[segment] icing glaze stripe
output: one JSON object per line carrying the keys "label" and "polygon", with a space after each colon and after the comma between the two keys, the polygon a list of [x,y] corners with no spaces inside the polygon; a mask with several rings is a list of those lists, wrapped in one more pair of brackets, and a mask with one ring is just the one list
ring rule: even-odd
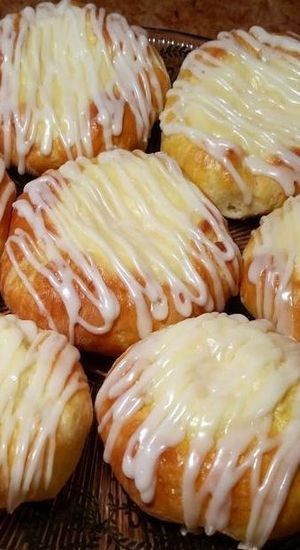
{"label": "icing glaze stripe", "polygon": [[[299,471],[300,455],[298,442],[300,434],[299,416],[300,412],[300,345],[293,340],[272,332],[272,325],[266,321],[249,321],[241,315],[228,316],[224,314],[211,313],[187,320],[157,332],[132,347],[118,360],[99,391],[95,405],[99,423],[99,433],[108,428],[104,458],[110,462],[116,441],[125,424],[146,407],[148,412],[127,442],[122,461],[123,474],[133,480],[143,502],[152,503],[156,489],[158,464],[167,449],[176,447],[184,440],[188,440],[189,446],[184,462],[181,492],[184,522],[190,530],[199,527],[200,512],[203,508],[205,532],[210,535],[217,531],[230,532],[231,497],[233,489],[250,469],[251,505],[243,548],[260,548],[270,536],[285,501],[295,474]],[[289,417],[272,431],[276,410],[292,389],[296,390],[289,407]],[[208,452],[212,455],[210,467],[206,464],[201,486],[197,481]],[[270,462],[265,473],[262,468],[263,456],[269,452]],[[107,413],[102,417],[103,405]]]}
{"label": "icing glaze stripe", "polygon": [[145,145],[157,114],[162,108],[163,99],[161,87],[156,71],[160,69],[166,74],[161,59],[150,50],[145,32],[135,27],[130,27],[124,18],[117,14],[105,15],[105,10],[88,4],[81,8],[64,0],[56,5],[49,2],[40,3],[35,8],[27,7],[17,15],[7,15],[0,23],[0,50],[2,54],[0,96],[0,123],[4,129],[3,152],[6,166],[10,166],[14,133],[19,173],[24,173],[26,156],[35,145],[46,156],[50,155],[58,140],[70,159],[79,155],[94,156],[93,137],[96,125],[102,125],[105,149],[113,148],[113,138],[122,133],[125,105],[129,106],[134,118],[138,141]]}
{"label": "icing glaze stripe", "polygon": [[[35,302],[41,314],[47,318],[49,327],[56,328],[47,304],[33,287],[28,276],[29,270],[34,270],[47,280],[63,304],[68,318],[70,340],[74,340],[74,331],[77,324],[94,334],[106,334],[120,314],[120,303],[109,279],[115,275],[127,291],[130,302],[135,306],[138,331],[141,338],[151,332],[154,320],[165,320],[169,314],[171,300],[178,314],[184,317],[192,316],[194,304],[207,311],[224,309],[226,293],[235,294],[238,290],[239,268],[239,251],[230,236],[222,216],[200,191],[183,177],[176,164],[163,154],[147,155],[141,152],[131,153],[120,150],[100,154],[93,162],[81,157],[77,162],[70,161],[57,171],[52,171],[28,184],[25,189],[28,199],[21,198],[15,202],[14,209],[30,225],[33,237],[19,227],[9,238],[6,245],[6,252],[12,265]],[[82,295],[100,315],[100,324],[93,324],[81,316]],[[27,261],[23,265],[15,258],[18,250]],[[199,265],[203,266],[206,276],[199,270]],[[168,299],[166,287],[171,295]]]}
{"label": "icing glaze stripe", "polygon": [[252,193],[248,180],[243,174],[243,167],[249,169],[252,174],[270,177],[277,181],[287,196],[296,194],[300,180],[300,160],[299,156],[300,134],[299,112],[300,100],[300,76],[299,41],[294,38],[270,34],[259,27],[252,27],[248,33],[241,30],[220,33],[217,40],[208,42],[189,54],[183,63],[181,72],[172,89],[167,94],[168,101],[165,109],[161,116],[161,127],[166,136],[182,134],[197,144],[222,164],[231,175],[242,195],[245,204],[251,204]]}
{"label": "icing glaze stripe", "polygon": [[[74,366],[79,359],[79,352],[67,343],[65,337],[53,332],[39,331],[34,323],[27,321],[22,321],[11,315],[0,315],[0,413],[2,418],[0,433],[0,463],[8,483],[6,508],[10,513],[21,503],[25,501],[29,491],[36,490],[42,483],[47,488],[52,478],[57,432],[63,412],[70,398],[77,392],[87,387],[86,381],[79,370],[73,371]],[[13,438],[15,442],[12,449]]]}

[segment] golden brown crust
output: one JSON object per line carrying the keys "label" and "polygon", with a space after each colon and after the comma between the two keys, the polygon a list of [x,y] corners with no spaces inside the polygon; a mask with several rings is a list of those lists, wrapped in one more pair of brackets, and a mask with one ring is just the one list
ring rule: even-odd
{"label": "golden brown crust", "polygon": [[[182,134],[176,134],[166,135],[162,134],[161,149],[175,159],[187,177],[199,187],[220,210],[225,217],[239,219],[268,213],[281,206],[287,197],[281,185],[273,178],[263,175],[254,175],[240,158],[231,150],[228,155],[233,166],[244,181],[251,195],[250,203],[246,204],[243,194],[230,172],[217,160],[204,149],[186,136]],[[218,59],[222,59],[226,62],[227,53],[222,48],[210,47],[208,53]],[[191,72],[187,69],[181,69],[179,76],[187,81],[194,80]],[[233,35],[237,41],[242,43],[245,48],[253,53],[251,46],[232,30]],[[175,102],[174,95],[166,99],[165,109],[170,108]],[[171,110],[166,121],[171,122],[175,116]],[[300,192],[300,184],[296,181],[295,195]],[[282,161],[276,160],[274,164],[279,165]],[[267,159],[271,166],[272,161]],[[299,155],[299,151],[293,151]]]}
{"label": "golden brown crust", "polygon": [[[78,462],[82,452],[85,441],[90,429],[93,417],[92,401],[90,396],[88,384],[86,386],[79,389],[73,394],[66,404],[62,413],[58,426],[55,439],[55,448],[52,472],[49,485],[46,487],[42,481],[37,487],[31,486],[26,496],[26,501],[39,501],[54,498],[65,484],[74,470]],[[6,508],[7,504],[9,481],[3,469],[0,469],[0,509]],[[11,439],[8,455],[8,467],[11,468],[13,463],[16,452],[19,442],[17,428]],[[69,378],[66,383],[79,371],[81,371],[81,380],[86,382],[86,378],[81,367],[80,363],[76,363],[73,368]],[[45,454],[42,469],[46,467],[46,452]],[[28,456],[31,451],[31,446],[28,449]]]}
{"label": "golden brown crust", "polygon": [[[169,136],[162,136],[162,150],[176,160],[188,178],[198,186],[220,210],[226,217],[236,219],[267,213],[282,205],[287,198],[280,184],[273,179],[265,176],[255,176],[236,158],[234,166],[247,184],[252,194],[252,199],[249,205],[245,204],[242,193],[230,173],[225,169],[223,165],[208,153],[185,136],[176,134]],[[167,100],[166,107],[169,105]]]}
{"label": "golden brown crust", "polygon": [[[260,228],[257,228],[252,234],[243,254],[241,282],[240,294],[242,302],[254,318],[258,318],[261,317],[257,307],[257,289],[259,288],[262,294],[266,291],[265,287],[266,281],[266,271],[264,271],[260,274],[258,286],[249,280],[248,272],[251,264],[254,258],[255,241],[259,238],[260,232]],[[289,306],[291,325],[289,335],[300,341],[300,280],[296,270],[294,269],[289,283],[290,300],[285,302]],[[278,279],[274,281],[274,286],[270,286],[270,280],[268,283],[268,288],[270,292],[270,298],[273,304],[273,311],[274,313],[275,298],[279,283]]]}
{"label": "golden brown crust", "polygon": [[14,190],[6,203],[4,210],[3,215],[0,219],[0,256],[1,256],[4,248],[5,242],[8,236],[11,217],[12,211],[12,205],[16,197],[16,192],[15,187],[12,181],[6,172],[3,179],[0,183],[0,205],[1,203],[1,198],[6,191],[9,186],[14,186]]}
{"label": "golden brown crust", "polygon": [[[68,159],[67,153],[60,140],[54,138],[51,154],[48,156],[43,155],[39,148],[36,144],[31,148],[25,159],[25,171],[30,174],[35,175],[40,175],[49,169],[56,169],[65,163]],[[129,150],[140,149],[144,148],[143,143],[138,140],[136,126],[135,118],[129,104],[126,104],[124,110],[123,125],[121,135],[112,137],[113,146]],[[91,115],[92,119],[92,140],[94,157],[106,150],[102,126],[96,120],[97,113]],[[158,67],[155,70],[163,92],[164,97],[169,86],[168,75]],[[14,129],[12,135],[12,146],[11,163],[13,167],[18,167],[18,156],[16,148],[16,137]],[[0,125],[0,151],[3,151],[4,134],[5,130]],[[93,113],[96,111],[91,107],[90,111]],[[76,156],[73,151],[74,159]]]}
{"label": "golden brown crust", "polygon": [[[51,154],[47,156],[42,153],[38,144],[33,145],[25,158],[25,172],[34,175],[40,175],[49,169],[56,169],[69,160],[67,153],[60,139],[56,137],[53,141]],[[125,103],[123,121],[121,134],[117,136],[112,136],[112,146],[129,150],[140,149],[145,148],[145,145],[138,137],[135,117],[129,103]],[[158,80],[163,99],[164,98],[170,85],[170,80],[162,59],[153,46],[149,45],[148,48],[153,69]],[[106,150],[103,128],[101,124],[97,121],[98,112],[94,104],[90,104],[90,116],[92,132],[92,136],[93,156],[97,156],[101,152]],[[12,126],[11,139],[11,165],[18,168],[18,156],[16,144],[16,134],[14,126]],[[151,101],[157,119],[159,113],[159,107],[158,107],[154,89],[150,83]],[[0,126],[0,153],[4,152],[5,125]],[[20,16],[16,13],[15,20],[16,33],[18,29],[18,21]],[[109,41],[105,23],[104,24],[104,35],[107,41]],[[73,158],[76,158],[76,151],[74,147],[71,151]],[[1,51],[0,53],[0,62],[1,60]]]}
{"label": "golden brown crust", "polygon": [[[58,429],[56,441],[56,450],[54,458],[53,475],[50,485],[45,492],[45,488],[40,488],[39,492],[29,496],[33,500],[43,500],[47,498],[53,498],[61,489],[65,484],[74,470],[81,456],[83,448],[91,426],[93,418],[93,411],[91,398],[88,386],[86,388],[79,391],[68,401],[61,419]],[[77,364],[74,368],[79,368]]]}
{"label": "golden brown crust", "polygon": [[[128,290],[120,278],[113,273],[111,266],[97,265],[107,287],[112,290],[120,304],[120,314],[114,323],[110,331],[101,335],[94,335],[78,324],[75,328],[74,344],[79,348],[90,351],[100,351],[105,354],[113,356],[118,356],[132,344],[140,339],[137,324],[136,309]],[[7,306],[22,319],[29,319],[35,321],[40,328],[49,328],[47,320],[40,312],[32,296],[28,291],[12,265],[6,250],[5,250],[0,263],[0,287],[3,298]],[[23,272],[46,306],[59,332],[68,336],[69,319],[60,296],[56,293],[49,281],[31,266],[24,257],[19,248],[15,247],[12,242],[15,256]],[[77,291],[81,301],[81,317],[94,326],[103,326],[103,318],[78,287]],[[169,310],[168,315],[164,320],[160,321],[153,319],[153,331],[185,319],[176,309],[169,288],[164,285],[164,291],[167,297]],[[34,239],[33,231],[23,217],[22,219],[15,209],[13,213],[10,229],[11,236],[19,229],[23,230]],[[198,262],[196,269],[203,277],[215,302],[215,293],[210,275],[202,263]],[[231,292],[225,275],[212,257],[221,279],[226,301],[231,297]],[[211,227],[205,224],[200,227],[215,243],[216,237]],[[194,304],[191,316],[197,316],[205,312],[205,308]],[[235,265],[237,258],[227,264],[234,280],[237,276]],[[28,195],[22,194],[20,200],[28,199]],[[79,268],[72,264],[72,268],[77,272]],[[87,286],[91,289],[91,283],[86,281]],[[237,286],[240,281],[236,281]]]}
{"label": "golden brown crust", "polygon": [[250,239],[243,252],[242,271],[240,293],[241,299],[243,303],[253,317],[257,318],[256,305],[256,286],[249,281],[248,274],[249,268],[251,264],[253,257],[254,245],[255,245],[253,236],[251,235]]}
{"label": "golden brown crust", "polygon": [[[152,407],[148,405],[143,407],[124,424],[113,447],[110,462],[115,476],[129,495],[142,510],[162,520],[184,524],[182,504],[182,477],[189,450],[189,441],[186,439],[174,448],[169,448],[160,456],[156,471],[156,484],[154,500],[149,504],[143,503],[133,480],[126,477],[122,469],[122,460],[130,438],[148,415]],[[250,471],[249,469],[235,486],[231,494],[231,512],[226,534],[238,540],[245,540],[247,524],[249,519],[251,502]],[[298,469],[290,488],[288,496],[270,538],[278,538],[296,533],[299,529],[300,485],[300,470]],[[277,431],[288,422],[295,387],[286,396],[274,412],[272,431]],[[200,489],[202,483],[206,478],[213,464],[215,452],[211,451],[205,459],[196,482],[196,489]],[[263,458],[261,473],[262,479],[265,474],[272,459],[274,451],[266,453]],[[100,410],[97,410],[98,422],[111,407],[113,401],[107,399]],[[208,501],[206,501],[199,513],[198,526],[204,527],[204,516]],[[100,434],[105,444],[111,425],[110,420]],[[243,461],[243,455],[239,460]]]}

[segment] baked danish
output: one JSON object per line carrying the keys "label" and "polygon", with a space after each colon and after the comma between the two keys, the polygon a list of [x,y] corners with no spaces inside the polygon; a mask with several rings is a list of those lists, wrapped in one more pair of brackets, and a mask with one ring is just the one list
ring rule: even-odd
{"label": "baked danish", "polygon": [[240,315],[229,316],[225,314],[209,313],[177,324],[155,333],[133,346],[117,361],[105,380],[98,394],[95,406],[101,436],[105,444],[104,458],[111,464],[114,473],[126,491],[143,510],[161,519],[185,524],[189,530],[204,526],[207,535],[220,531],[243,542],[242,548],[259,548],[270,538],[292,534],[299,530],[300,510],[300,345],[288,337],[272,332],[272,324],[265,320],[251,321]]}
{"label": "baked danish", "polygon": [[241,288],[241,298],[244,304],[254,317],[270,319],[279,332],[286,334],[300,340],[300,229],[299,225],[300,215],[300,197],[292,197],[286,201],[282,207],[262,218],[260,227],[252,232],[250,240],[243,253],[243,272]]}
{"label": "baked danish", "polygon": [[0,315],[0,409],[1,413],[0,430],[0,508],[6,508],[10,513],[21,503],[27,501],[38,501],[54,497],[66,482],[78,461],[92,421],[92,405],[86,378],[80,365],[78,351],[69,344],[64,336],[50,331],[40,331],[32,321],[22,321],[12,315]]}
{"label": "baked danish", "polygon": [[141,338],[165,325],[212,310],[223,310],[227,299],[238,292],[239,282],[240,254],[228,232],[226,224],[220,213],[200,191],[184,177],[175,163],[162,153],[148,155],[138,151],[131,153],[121,149],[103,153],[93,160],[82,158],[66,163],[57,171],[50,171],[27,185],[23,195],[15,202],[10,232],[1,263],[1,292],[8,307],[22,318],[31,318],[42,328],[53,328],[66,335],[80,348],[116,355]]}
{"label": "baked danish", "polygon": [[2,253],[6,239],[8,234],[12,208],[12,204],[14,200],[16,195],[16,191],[15,186],[12,180],[10,179],[5,170],[5,165],[2,159],[0,159],[0,257]]}
{"label": "baked danish", "polygon": [[105,14],[105,10],[90,4],[80,7],[73,5],[66,0],[62,0],[59,4],[41,3],[34,8],[28,7],[18,14],[8,15],[0,22],[0,149],[7,165],[17,166],[20,173],[28,172],[39,175],[49,168],[57,168],[69,159],[82,155],[93,157],[102,151],[116,147],[131,149],[145,147],[152,126],[163,106],[164,97],[169,84],[169,78],[162,60],[153,47],[149,45],[145,30],[129,26],[124,17],[117,14]]}
{"label": "baked danish", "polygon": [[227,217],[238,218],[266,213],[281,205],[287,197],[299,193],[300,183],[300,117],[300,41],[296,37],[271,34],[259,27],[252,27],[248,33],[242,30],[220,33],[217,40],[207,42],[187,56],[172,90],[168,92],[166,106],[161,116],[161,125],[163,133],[162,149],[176,159],[187,176],[199,186]]}

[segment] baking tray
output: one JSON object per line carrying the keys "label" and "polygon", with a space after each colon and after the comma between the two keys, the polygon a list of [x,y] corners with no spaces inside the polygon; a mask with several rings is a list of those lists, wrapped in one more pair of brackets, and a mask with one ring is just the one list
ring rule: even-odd
{"label": "baking tray", "polygon": [[[54,500],[41,503],[22,504],[13,514],[0,513],[0,550],[113,550],[117,549],[140,550],[236,550],[237,543],[222,535],[207,536],[203,534],[182,536],[179,525],[161,522],[146,515],[129,499],[112,474],[109,466],[102,461],[103,447],[98,438],[96,424],[94,423],[79,464],[66,486]],[[206,39],[187,34],[160,29],[148,29],[149,40],[160,52],[165,61],[172,81],[176,78],[180,66],[187,53],[202,43]],[[94,399],[112,360],[91,354],[82,354],[82,363],[88,376],[92,395]],[[258,218],[245,222],[237,221],[229,222],[231,234],[242,250],[248,240],[251,229],[258,225]],[[266,545],[266,548],[274,550],[300,550],[300,536]],[[148,148],[149,153],[160,149],[160,141],[159,127],[157,123],[153,130]],[[227,312],[246,313],[237,297],[228,304]],[[11,174],[20,191],[28,180],[13,173]],[[5,307],[0,299],[0,311],[5,311]]]}

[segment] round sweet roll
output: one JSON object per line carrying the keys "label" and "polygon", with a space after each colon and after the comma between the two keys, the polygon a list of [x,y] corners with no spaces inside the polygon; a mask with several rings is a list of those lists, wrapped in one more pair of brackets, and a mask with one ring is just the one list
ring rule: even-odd
{"label": "round sweet roll", "polygon": [[33,8],[28,6],[18,14],[8,15],[0,22],[0,150],[3,154],[6,166],[15,165],[20,173],[28,172],[38,175],[50,168],[57,168],[65,162],[80,155],[92,157],[104,150],[120,147],[128,149],[145,148],[153,124],[162,108],[166,91],[169,86],[169,78],[162,60],[157,52],[148,42],[146,32],[139,28],[130,26],[120,14],[107,14],[90,3],[80,8],[65,0],[57,4],[44,2]]}
{"label": "round sweet roll", "polygon": [[259,228],[253,231],[243,254],[243,271],[241,287],[241,298],[245,306],[254,317],[270,319],[278,331],[300,340],[300,230],[299,226],[300,212],[300,197],[292,197],[286,201],[282,207],[262,218]]}
{"label": "round sweet roll", "polygon": [[5,170],[5,165],[4,161],[0,157],[0,256],[2,254],[5,242],[8,235],[12,209],[12,204],[16,196],[16,192],[15,185],[8,175]]}
{"label": "round sweet roll", "polygon": [[131,153],[121,149],[103,153],[93,160],[82,158],[67,163],[57,171],[50,171],[27,185],[22,196],[15,202],[10,232],[1,263],[1,292],[8,307],[22,318],[29,318],[37,322],[40,327],[55,329],[64,334],[80,348],[116,355],[141,338],[164,326],[207,311],[217,310],[222,311],[228,298],[238,293],[240,266],[239,250],[229,235],[226,224],[221,214],[200,191],[184,177],[176,164],[163,153],[148,155],[139,151]]}
{"label": "round sweet roll", "polygon": [[68,343],[65,337],[54,332],[39,330],[34,322],[22,321],[12,315],[0,315],[0,407],[1,413],[0,436],[0,508],[5,508],[11,513],[20,503],[54,498],[70,476],[78,461],[92,421],[92,404],[86,378],[80,365],[78,351]]}
{"label": "round sweet roll", "polygon": [[269,212],[281,205],[287,197],[299,193],[300,185],[300,123],[298,114],[300,106],[300,41],[296,37],[271,34],[259,27],[254,27],[248,32],[241,30],[220,33],[217,40],[208,42],[189,54],[183,64],[178,78],[167,95],[166,105],[161,117],[161,125],[163,133],[162,149],[175,158],[188,177],[197,184],[218,207],[224,215],[230,218],[240,218]]}
{"label": "round sweet roll", "polygon": [[240,315],[209,313],[196,318],[187,320],[152,334],[129,349],[114,365],[104,382],[96,398],[95,408],[99,424],[99,432],[105,444],[104,459],[111,464],[114,474],[132,499],[145,511],[161,519],[185,524],[189,531],[203,527],[209,536],[217,530],[243,542],[242,548],[261,548],[267,539],[291,534],[299,530],[300,508],[300,454],[299,449],[300,425],[300,344],[287,337],[273,332],[271,323],[265,320],[251,321]]}

